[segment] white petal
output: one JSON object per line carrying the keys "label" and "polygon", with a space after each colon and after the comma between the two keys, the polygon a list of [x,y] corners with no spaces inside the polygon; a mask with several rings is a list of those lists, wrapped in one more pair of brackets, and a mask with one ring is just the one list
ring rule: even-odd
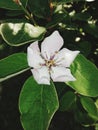
{"label": "white petal", "polygon": [[69,67],[79,53],[79,51],[72,51],[68,49],[64,48],[58,52],[55,56],[54,59],[56,63],[57,66]]}
{"label": "white petal", "polygon": [[45,64],[44,58],[43,60],[42,57],[40,55],[40,51],[38,46],[38,42],[37,41],[33,43],[27,48],[27,58],[29,66],[32,67],[37,68],[41,66],[41,64]]}
{"label": "white petal", "polygon": [[46,66],[44,66],[38,69],[31,69],[31,70],[33,74],[34,78],[38,84],[45,84],[50,85],[50,77],[48,69]]}
{"label": "white petal", "polygon": [[77,80],[73,77],[73,76],[70,71],[71,70],[63,67],[61,67],[55,66],[57,67],[52,67],[51,70],[50,74],[51,72],[51,77],[55,83],[57,81],[60,82],[73,81]]}
{"label": "white petal", "polygon": [[49,37],[45,38],[45,39],[42,43],[41,47],[41,51],[44,58],[48,60],[52,58],[50,57],[53,57],[55,55],[55,51],[56,53],[59,49],[60,51],[60,49],[63,45],[63,39],[60,35],[58,31],[54,31]]}

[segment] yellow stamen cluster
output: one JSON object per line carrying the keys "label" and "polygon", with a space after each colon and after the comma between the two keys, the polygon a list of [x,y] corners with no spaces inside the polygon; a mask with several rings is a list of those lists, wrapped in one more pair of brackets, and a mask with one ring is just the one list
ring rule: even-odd
{"label": "yellow stamen cluster", "polygon": [[54,61],[55,60],[51,60],[47,61],[46,59],[46,66],[49,67],[49,68],[55,64]]}

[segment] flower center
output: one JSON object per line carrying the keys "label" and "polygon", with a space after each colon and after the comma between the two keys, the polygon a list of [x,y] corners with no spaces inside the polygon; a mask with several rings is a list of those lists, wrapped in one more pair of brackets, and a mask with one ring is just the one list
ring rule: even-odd
{"label": "flower center", "polygon": [[47,61],[47,59],[45,62],[47,67],[49,67],[49,68],[55,64],[54,61],[55,60],[51,60]]}

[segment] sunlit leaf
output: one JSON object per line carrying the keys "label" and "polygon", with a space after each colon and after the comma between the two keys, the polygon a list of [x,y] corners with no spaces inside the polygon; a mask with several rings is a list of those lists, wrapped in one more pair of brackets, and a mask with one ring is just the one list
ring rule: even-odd
{"label": "sunlit leaf", "polygon": [[1,34],[3,38],[9,45],[14,46],[19,46],[27,43],[30,42],[37,40],[41,40],[43,37],[43,35],[46,31],[47,30],[43,27],[38,26],[34,26],[28,23],[24,23],[22,22],[20,23],[2,23],[1,26]]}
{"label": "sunlit leaf", "polygon": [[95,65],[88,60],[83,56],[82,55],[78,55],[77,57],[71,66],[71,68],[72,72],[76,79],[76,81],[72,82],[67,82],[67,84],[77,91],[79,93],[86,96],[90,96],[94,97],[98,96],[98,70]]}

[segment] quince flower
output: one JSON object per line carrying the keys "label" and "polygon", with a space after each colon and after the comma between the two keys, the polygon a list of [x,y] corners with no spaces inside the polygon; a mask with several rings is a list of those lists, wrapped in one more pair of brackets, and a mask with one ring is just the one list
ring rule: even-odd
{"label": "quince flower", "polygon": [[61,49],[61,48],[63,45],[63,39],[60,35],[58,31],[54,31],[51,35],[44,39],[44,40],[41,45],[41,52],[38,45],[38,41],[35,42],[30,45],[27,49],[27,56],[28,64],[31,68],[31,71],[34,77],[34,78],[38,84],[50,84],[50,78],[55,82],[62,82],[71,81],[75,81],[75,79],[71,73],[70,69],[69,68],[71,64],[77,55],[78,55],[79,51],[72,51],[68,49],[65,48]]}

